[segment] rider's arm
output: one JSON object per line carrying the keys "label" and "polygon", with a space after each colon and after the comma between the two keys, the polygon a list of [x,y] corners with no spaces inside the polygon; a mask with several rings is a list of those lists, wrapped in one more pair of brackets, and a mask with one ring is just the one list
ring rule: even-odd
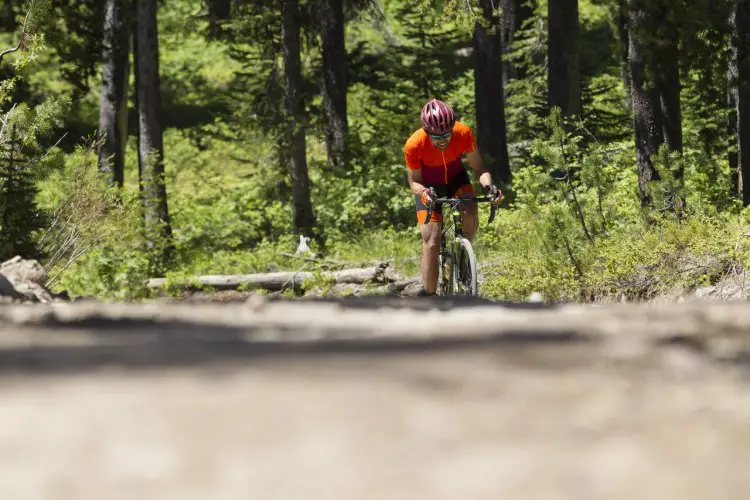
{"label": "rider's arm", "polygon": [[491,175],[485,166],[484,162],[478,149],[475,149],[466,155],[467,160],[473,171],[478,178],[481,185],[485,187],[493,184]]}
{"label": "rider's arm", "polygon": [[475,175],[478,179],[481,185],[485,188],[493,184],[491,175],[486,168],[482,156],[477,147],[473,131],[470,127],[463,125],[458,128],[458,134],[456,138],[459,142],[460,146],[466,154],[466,158]]}
{"label": "rider's arm", "polygon": [[413,194],[417,196],[421,196],[423,192],[427,190],[425,186],[421,184],[422,178],[421,173],[421,169],[417,169],[407,168],[407,175],[410,188]]}
{"label": "rider's arm", "polygon": [[404,149],[404,158],[407,169],[407,178],[410,189],[414,195],[421,196],[428,188],[422,184],[422,179],[421,170],[422,166],[421,145],[416,133],[406,142]]}

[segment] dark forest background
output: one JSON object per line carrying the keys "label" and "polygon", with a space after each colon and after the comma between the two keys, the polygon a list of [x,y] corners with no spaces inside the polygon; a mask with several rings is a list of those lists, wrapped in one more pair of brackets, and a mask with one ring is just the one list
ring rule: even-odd
{"label": "dark forest background", "polygon": [[50,272],[50,286],[104,299],[134,300],[146,296],[145,279],[161,275],[175,283],[196,274],[231,274],[300,268],[305,262],[293,256],[300,234],[312,237],[311,247],[325,259],[354,263],[388,261],[406,275],[417,275],[420,244],[403,161],[402,144],[419,125],[420,107],[433,96],[453,104],[461,120],[474,128],[481,151],[507,198],[496,222],[489,226],[483,210],[478,245],[483,295],[517,300],[536,290],[552,300],[641,299],[672,291],[684,292],[744,271],[750,260],[747,238],[750,191],[742,182],[750,173],[750,0],[414,0],[4,0],[0,5],[0,36],[5,47],[0,64],[0,260],[18,254],[39,259]]}

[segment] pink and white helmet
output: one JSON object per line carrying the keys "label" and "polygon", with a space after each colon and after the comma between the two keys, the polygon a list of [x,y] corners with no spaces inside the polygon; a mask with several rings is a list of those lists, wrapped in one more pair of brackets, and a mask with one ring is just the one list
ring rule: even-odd
{"label": "pink and white helmet", "polygon": [[433,99],[424,106],[421,113],[421,121],[424,128],[429,134],[442,135],[452,131],[455,121],[455,115],[453,109],[446,103],[436,99]]}

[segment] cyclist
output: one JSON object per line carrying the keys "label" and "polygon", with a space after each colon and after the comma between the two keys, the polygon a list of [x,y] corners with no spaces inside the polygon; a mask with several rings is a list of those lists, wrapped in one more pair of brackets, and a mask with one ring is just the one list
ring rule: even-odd
{"label": "cyclist", "polygon": [[[404,154],[409,185],[415,198],[417,219],[420,226],[423,243],[421,266],[421,274],[423,282],[423,294],[432,295],[436,294],[439,266],[438,259],[442,219],[441,210],[436,206],[429,221],[425,221],[429,205],[433,204],[433,196],[444,197],[473,196],[474,190],[462,161],[463,154],[489,197],[497,204],[502,198],[502,193],[493,183],[491,175],[486,169],[475,143],[474,135],[470,127],[456,120],[454,110],[446,103],[433,98],[424,105],[421,114],[422,128],[414,132],[404,145]],[[462,222],[465,236],[471,241],[477,232],[477,203],[462,203],[461,208]]]}

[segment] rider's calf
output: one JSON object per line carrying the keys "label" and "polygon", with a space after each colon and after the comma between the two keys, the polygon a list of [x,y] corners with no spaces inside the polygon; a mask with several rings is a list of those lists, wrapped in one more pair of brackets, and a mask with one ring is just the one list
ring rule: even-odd
{"label": "rider's calf", "polygon": [[441,224],[437,222],[433,222],[421,226],[421,230],[423,242],[423,247],[421,267],[421,274],[425,291],[429,293],[435,293],[437,288],[438,272],[438,256],[440,248]]}
{"label": "rider's calf", "polygon": [[474,202],[462,204],[461,213],[463,232],[464,236],[470,241],[473,241],[478,229],[478,217],[477,204]]}

